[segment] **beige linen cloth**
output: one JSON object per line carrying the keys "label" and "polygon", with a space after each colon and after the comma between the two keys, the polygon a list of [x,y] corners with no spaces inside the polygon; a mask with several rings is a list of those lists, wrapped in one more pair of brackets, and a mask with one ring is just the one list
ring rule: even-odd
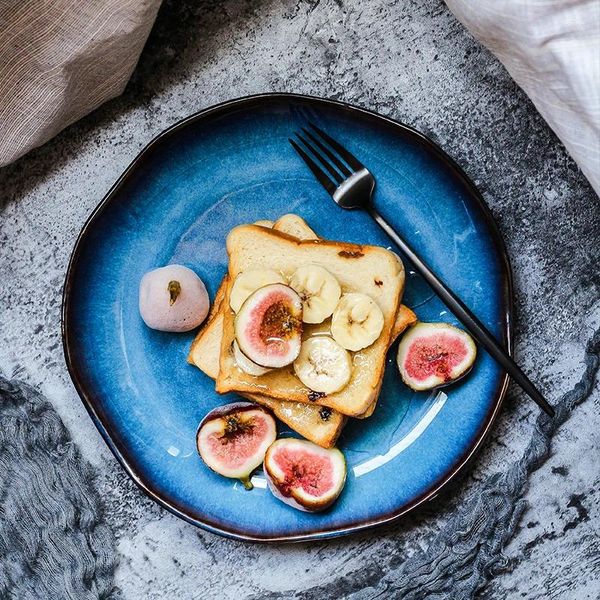
{"label": "beige linen cloth", "polygon": [[135,66],[155,19],[161,0],[0,0],[0,166],[10,163],[31,149],[44,143],[66,127],[106,101],[121,94]]}
{"label": "beige linen cloth", "polygon": [[[156,16],[161,0],[0,0],[0,166],[7,164],[48,140],[61,130],[107,100],[120,94],[131,74]],[[449,7],[474,35],[502,61],[511,75],[530,97],[540,112],[563,142],[595,189],[600,194],[600,0],[446,0]]]}

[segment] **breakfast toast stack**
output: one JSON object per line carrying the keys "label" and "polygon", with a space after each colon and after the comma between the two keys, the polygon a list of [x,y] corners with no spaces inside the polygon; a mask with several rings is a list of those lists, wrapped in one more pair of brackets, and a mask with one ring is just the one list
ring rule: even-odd
{"label": "breakfast toast stack", "polygon": [[[414,313],[400,303],[404,285],[404,267],[396,255],[380,247],[327,241],[321,238],[297,215],[285,215],[274,223],[267,221],[237,227],[231,231],[227,239],[229,267],[216,295],[210,315],[192,344],[188,360],[216,381],[216,389],[219,393],[234,392],[269,408],[282,421],[308,439],[324,447],[330,447],[334,445],[348,417],[365,418],[371,415],[375,407],[382,381],[387,349],[404,329],[416,321]],[[347,384],[341,389],[332,393],[316,393],[303,383],[291,365],[266,371],[259,375],[250,374],[237,366],[235,354],[235,340],[236,296],[232,297],[232,288],[240,275],[258,267],[290,277],[305,265],[326,269],[339,282],[343,295],[368,297],[377,305],[382,321],[378,337],[367,346],[349,353],[352,366]],[[304,323],[303,338],[329,334],[331,323],[330,317],[321,323]],[[345,326],[344,320],[338,318],[336,324],[339,330]],[[338,336],[347,335],[342,329]]]}

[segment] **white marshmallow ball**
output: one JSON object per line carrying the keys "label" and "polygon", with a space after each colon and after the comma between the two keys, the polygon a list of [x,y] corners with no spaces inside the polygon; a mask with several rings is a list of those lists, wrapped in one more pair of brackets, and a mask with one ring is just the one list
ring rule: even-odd
{"label": "white marshmallow ball", "polygon": [[184,266],[173,264],[150,271],[144,275],[140,283],[139,294],[139,305],[140,315],[148,327],[161,331],[176,332],[184,332],[194,329],[204,321],[209,311],[210,303],[205,285],[195,272]]}

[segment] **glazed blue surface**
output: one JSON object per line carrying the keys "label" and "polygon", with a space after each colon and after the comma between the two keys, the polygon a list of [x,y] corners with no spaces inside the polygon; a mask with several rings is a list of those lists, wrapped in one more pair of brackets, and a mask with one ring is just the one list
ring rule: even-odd
{"label": "glazed blue surface", "polygon": [[[196,454],[195,435],[198,422],[211,409],[236,397],[215,394],[213,381],[185,361],[194,334],[169,334],[152,331],[143,324],[138,312],[138,284],[145,271],[170,263],[181,263],[195,270],[206,284],[212,299],[226,268],[225,235],[235,225],[297,212],[324,238],[390,246],[390,242],[366,214],[344,212],[333,203],[289,145],[287,138],[310,118],[358,155],[377,178],[375,201],[381,212],[409,241],[500,339],[506,320],[504,264],[479,206],[448,166],[414,138],[362,114],[305,100],[280,98],[232,109],[217,117],[195,121],[163,137],[138,162],[89,225],[81,240],[71,273],[65,327],[70,366],[82,394],[90,404],[102,431],[133,475],[151,494],[186,518],[214,530],[254,538],[297,538],[317,534],[334,535],[394,516],[441,484],[475,446],[490,412],[498,399],[504,375],[485,352],[480,352],[470,376],[441,395],[412,392],[401,383],[391,352],[379,404],[371,419],[350,421],[338,442],[348,461],[348,480],[341,497],[330,511],[320,514],[303,514],[277,501],[256,477],[257,488],[247,493],[240,484],[212,473]],[[456,322],[452,315],[416,276],[408,276],[404,303],[414,308],[421,320]]]}

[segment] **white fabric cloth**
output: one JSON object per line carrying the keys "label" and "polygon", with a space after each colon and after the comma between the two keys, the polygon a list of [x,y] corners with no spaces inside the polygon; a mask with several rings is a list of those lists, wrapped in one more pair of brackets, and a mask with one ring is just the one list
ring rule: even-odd
{"label": "white fabric cloth", "polygon": [[528,95],[541,114],[564,144],[598,194],[600,194],[600,0],[445,0],[450,9],[478,40],[491,50],[504,65],[510,74]]}

